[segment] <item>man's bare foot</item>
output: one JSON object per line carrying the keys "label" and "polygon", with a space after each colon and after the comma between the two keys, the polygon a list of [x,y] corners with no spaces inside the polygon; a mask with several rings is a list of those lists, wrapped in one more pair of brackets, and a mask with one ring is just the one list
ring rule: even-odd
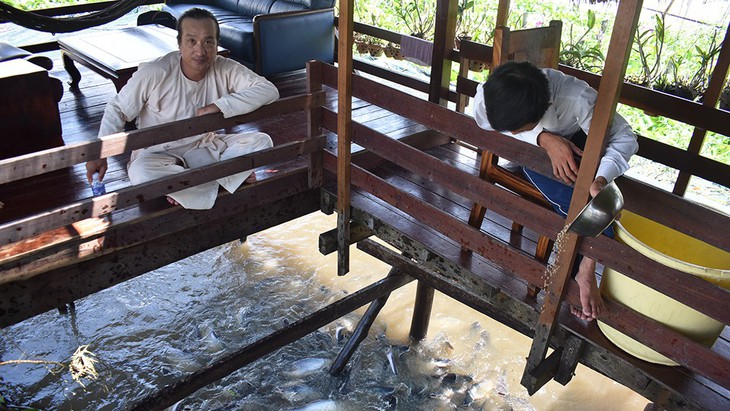
{"label": "man's bare foot", "polygon": [[167,196],[166,195],[167,202],[174,206],[180,205],[179,204],[179,203],[171,197]]}
{"label": "man's bare foot", "polygon": [[597,318],[602,312],[604,307],[602,298],[598,286],[595,275],[595,260],[585,257],[581,261],[575,280],[579,287],[580,293],[580,297],[582,308],[571,306],[571,312],[579,318],[590,321]]}
{"label": "man's bare foot", "polygon": [[254,172],[249,176],[248,176],[244,182],[245,184],[249,184],[253,183],[257,181],[256,173]]}

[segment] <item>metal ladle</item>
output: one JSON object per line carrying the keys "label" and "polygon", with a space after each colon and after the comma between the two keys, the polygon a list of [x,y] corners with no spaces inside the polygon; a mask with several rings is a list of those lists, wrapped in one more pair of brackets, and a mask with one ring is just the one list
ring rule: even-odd
{"label": "metal ladle", "polygon": [[623,196],[614,181],[608,184],[590,201],[570,224],[569,230],[585,237],[596,237],[612,224],[623,208],[624,204]]}

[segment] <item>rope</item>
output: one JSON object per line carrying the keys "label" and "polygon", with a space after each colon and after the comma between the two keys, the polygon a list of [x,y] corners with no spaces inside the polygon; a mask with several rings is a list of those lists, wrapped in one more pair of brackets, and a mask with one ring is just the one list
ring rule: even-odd
{"label": "rope", "polygon": [[121,0],[101,10],[76,16],[66,17],[51,17],[17,9],[5,3],[0,1],[0,16],[6,20],[27,28],[39,31],[54,33],[63,33],[72,32],[104,24],[112,21],[123,16],[135,8],[145,3],[145,0]]}

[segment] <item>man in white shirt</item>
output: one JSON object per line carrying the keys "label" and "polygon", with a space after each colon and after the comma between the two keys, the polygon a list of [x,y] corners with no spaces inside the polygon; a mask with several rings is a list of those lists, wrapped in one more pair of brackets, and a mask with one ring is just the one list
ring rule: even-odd
{"label": "man in white shirt", "polygon": [[[579,161],[592,118],[596,100],[597,92],[583,81],[553,69],[540,69],[527,62],[508,62],[494,69],[485,83],[479,86],[475,97],[474,116],[477,123],[482,129],[499,131],[506,135],[544,148],[550,158],[554,174],[563,184],[526,168],[521,169],[529,181],[537,187],[558,213],[566,217],[579,167]],[[620,115],[616,114],[612,123],[607,142],[594,180],[590,188],[591,195],[595,196],[606,184],[624,173],[629,167],[628,160],[638,149],[637,139],[630,126]],[[582,309],[571,307],[573,314],[587,320],[595,319],[602,312],[603,304],[595,276],[595,260],[585,257],[575,263],[578,267],[575,279],[579,286]],[[609,228],[605,234],[613,236]]]}
{"label": "man in white shirt", "polygon": [[[251,112],[278,99],[280,94],[272,83],[235,61],[216,55],[220,31],[218,22],[208,10],[193,8],[182,15],[177,22],[179,51],[172,52],[150,63],[143,64],[106,108],[102,119],[99,137],[123,131],[125,123],[137,118],[137,127],[142,128],[221,111],[226,118]],[[128,168],[131,184],[138,184],[179,173],[187,169],[232,158],[274,146],[268,134],[254,132],[226,135],[207,133],[133,151]],[[247,171],[167,195],[169,202],[191,209],[209,209],[214,205],[220,184],[232,194],[244,181],[255,181],[255,173]],[[94,173],[98,173],[101,181],[107,168],[106,158],[86,163],[87,177],[90,182]]]}

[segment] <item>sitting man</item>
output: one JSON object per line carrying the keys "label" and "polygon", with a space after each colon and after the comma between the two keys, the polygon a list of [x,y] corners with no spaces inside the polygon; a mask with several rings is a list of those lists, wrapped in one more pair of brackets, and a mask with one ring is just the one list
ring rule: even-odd
{"label": "sitting man", "polygon": [[[278,99],[278,90],[272,83],[235,61],[217,55],[219,25],[214,16],[206,10],[194,8],[184,13],[177,22],[179,51],[172,52],[148,64],[141,64],[130,80],[107,106],[102,119],[99,137],[123,131],[126,122],[137,118],[137,127],[142,128],[221,111],[226,118],[251,112]],[[187,169],[228,159],[273,146],[271,138],[263,132],[224,135],[207,133],[133,151],[127,168],[131,184],[138,184],[179,173]],[[255,181],[255,174],[250,170],[170,194],[167,201],[191,209],[209,209],[214,205],[219,184],[232,193],[245,181]],[[100,181],[107,170],[107,159],[100,159],[86,163],[87,177],[91,183],[93,174],[98,172]]]}
{"label": "sitting man", "polygon": [[[536,186],[557,212],[566,217],[577,176],[580,158],[590,126],[597,95],[596,91],[583,81],[553,69],[540,69],[527,62],[509,62],[496,67],[483,85],[478,86],[475,98],[474,116],[477,123],[482,129],[499,131],[509,136],[545,149],[551,161],[554,175],[561,183],[523,167],[522,172],[532,184]],[[629,168],[628,160],[638,149],[637,139],[630,126],[620,115],[616,114],[614,118],[596,176],[590,188],[590,193],[593,197],[609,182],[621,175]],[[585,320],[596,319],[603,309],[603,303],[595,276],[595,260],[579,256],[580,260],[576,259],[577,273],[573,274],[580,289],[582,309],[571,307],[573,314]],[[603,234],[614,236],[610,228]]]}

